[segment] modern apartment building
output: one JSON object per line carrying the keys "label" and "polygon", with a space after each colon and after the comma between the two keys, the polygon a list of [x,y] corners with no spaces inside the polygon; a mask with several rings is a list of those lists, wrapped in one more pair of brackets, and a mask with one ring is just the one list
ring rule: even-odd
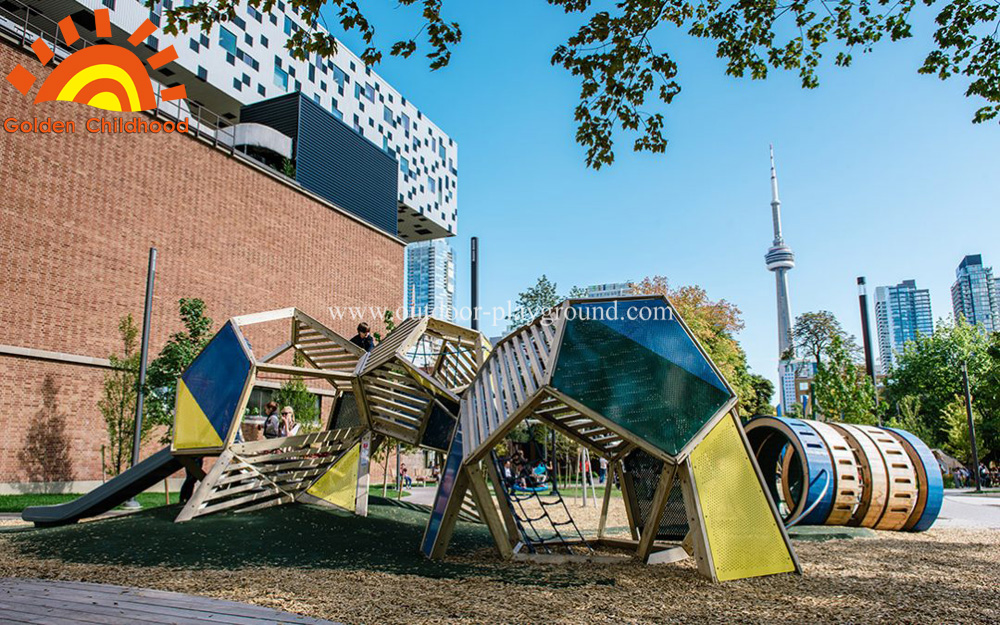
{"label": "modern apartment building", "polygon": [[591,298],[614,297],[620,297],[634,294],[635,292],[630,281],[625,282],[591,285],[585,288],[585,297]]}
{"label": "modern apartment building", "polygon": [[933,320],[929,290],[917,288],[914,280],[906,280],[894,286],[881,286],[876,288],[875,314],[882,374],[887,374],[896,364],[898,357],[908,342],[916,340],[919,335],[927,336],[933,332]]}
{"label": "modern apartment building", "polygon": [[[364,63],[341,42],[333,59],[293,59],[284,45],[289,34],[308,28],[293,5],[279,0],[268,15],[243,4],[235,18],[206,32],[195,26],[175,37],[156,31],[136,53],[143,59],[172,44],[179,58],[149,73],[165,86],[184,85],[194,114],[202,106],[235,125],[241,122],[241,107],[296,92],[350,128],[397,162],[396,225],[389,233],[407,242],[450,236],[457,232],[457,144],[408,100]],[[166,23],[162,12],[188,0],[161,0],[150,9],[143,0],[31,0],[31,7],[57,21],[71,14],[82,36],[95,41],[93,9],[110,8],[114,44],[123,41],[148,18],[158,27]],[[312,27],[324,32],[324,23]],[[325,198],[339,204],[340,197]]]}
{"label": "modern apartment building", "polygon": [[406,249],[407,267],[406,293],[407,309],[409,314],[422,315],[429,314],[442,319],[450,320],[454,318],[455,275],[454,251],[446,239],[437,239],[409,244]]}
{"label": "modern apartment building", "polygon": [[988,332],[1000,330],[1000,318],[998,314],[997,287],[992,268],[984,266],[980,254],[965,256],[956,270],[956,279],[951,288],[953,310],[956,317],[962,317],[971,324],[981,325]]}

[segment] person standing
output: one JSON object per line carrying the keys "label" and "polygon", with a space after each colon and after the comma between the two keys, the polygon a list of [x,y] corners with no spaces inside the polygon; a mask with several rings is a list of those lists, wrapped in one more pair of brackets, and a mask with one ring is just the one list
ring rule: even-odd
{"label": "person standing", "polygon": [[367,323],[363,322],[357,326],[357,334],[349,340],[353,343],[368,352],[371,352],[374,347],[374,340],[370,333],[370,329]]}
{"label": "person standing", "polygon": [[281,436],[287,436],[294,435],[297,427],[294,420],[294,409],[290,406],[285,406],[281,412]]}
{"label": "person standing", "polygon": [[263,436],[268,439],[277,438],[282,436],[281,431],[281,419],[278,414],[278,406],[276,402],[271,401],[266,404],[264,409],[265,415],[264,423],[258,428],[263,430]]}

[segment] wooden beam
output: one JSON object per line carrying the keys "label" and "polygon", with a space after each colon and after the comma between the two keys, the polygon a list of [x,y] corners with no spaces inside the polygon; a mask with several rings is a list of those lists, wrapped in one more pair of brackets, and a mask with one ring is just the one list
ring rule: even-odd
{"label": "wooden beam", "polygon": [[660,479],[653,497],[648,517],[644,523],[643,530],[636,553],[636,558],[643,562],[648,560],[654,543],[672,485],[677,467],[669,463],[665,463],[661,472]]}
{"label": "wooden beam", "polygon": [[503,478],[499,473],[495,464],[490,458],[483,461],[487,464],[488,474],[498,501],[500,510],[507,532],[509,542],[512,546],[517,542],[519,535],[519,531],[505,493],[505,489]]}
{"label": "wooden beam", "polygon": [[598,538],[603,538],[605,532],[610,502],[616,471],[616,466],[609,463],[609,471],[605,477],[605,482],[604,487],[605,489],[599,521],[598,534]]}
{"label": "wooden beam", "polygon": [[506,560],[512,556],[512,549],[510,538],[505,530],[505,526],[497,512],[493,499],[489,492],[486,481],[479,463],[475,463],[467,467],[471,492],[480,516],[485,522],[494,540],[495,545],[501,557]]}

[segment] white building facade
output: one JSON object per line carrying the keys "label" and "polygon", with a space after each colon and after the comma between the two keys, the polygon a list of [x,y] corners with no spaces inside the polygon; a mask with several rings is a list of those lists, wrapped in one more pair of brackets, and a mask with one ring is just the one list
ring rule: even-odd
{"label": "white building facade", "polygon": [[[284,46],[290,33],[308,28],[291,4],[279,0],[267,15],[243,4],[234,19],[215,25],[206,33],[198,25],[174,37],[158,31],[137,52],[142,59],[172,44],[178,55],[177,60],[149,73],[157,81],[168,86],[184,83],[189,101],[217,113],[234,124],[238,122],[240,107],[298,90],[398,161],[398,237],[407,242],[450,236],[457,233],[457,144],[410,102],[341,43],[333,59],[295,60]],[[119,44],[148,18],[158,27],[167,24],[162,12],[185,0],[160,0],[151,10],[140,0],[39,0],[31,5],[57,21],[71,14],[85,39],[96,40],[94,33],[87,30],[87,22],[93,23],[92,10],[109,8],[114,34],[112,41]],[[325,31],[321,23],[314,29]]]}
{"label": "white building facade", "polygon": [[933,331],[933,320],[929,290],[917,288],[914,280],[905,280],[896,286],[881,286],[876,288],[875,313],[882,373],[886,375],[897,363],[898,357],[907,343],[916,340],[920,335],[929,336]]}

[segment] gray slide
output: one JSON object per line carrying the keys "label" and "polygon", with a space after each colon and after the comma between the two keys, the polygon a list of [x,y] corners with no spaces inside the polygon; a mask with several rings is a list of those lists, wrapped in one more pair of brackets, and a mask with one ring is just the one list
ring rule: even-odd
{"label": "gray slide", "polygon": [[21,516],[23,520],[33,522],[37,527],[55,526],[75,523],[80,519],[99,515],[118,506],[183,468],[181,461],[171,454],[170,448],[166,447],[142,461],[130,469],[75,500],[63,504],[44,506],[35,506],[24,509]]}

